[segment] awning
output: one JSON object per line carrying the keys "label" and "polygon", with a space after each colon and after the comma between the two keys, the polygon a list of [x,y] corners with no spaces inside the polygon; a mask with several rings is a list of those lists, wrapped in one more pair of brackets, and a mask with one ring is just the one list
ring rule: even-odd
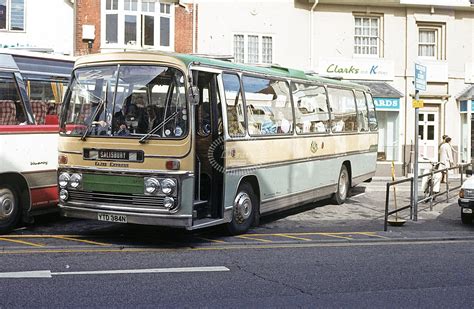
{"label": "awning", "polygon": [[461,101],[468,100],[474,100],[474,85],[471,85],[463,92],[457,98],[457,100]]}
{"label": "awning", "polygon": [[404,95],[392,86],[385,82],[376,81],[356,80],[351,80],[351,82],[357,83],[366,86],[370,88],[373,97],[384,98],[400,98],[404,96]]}

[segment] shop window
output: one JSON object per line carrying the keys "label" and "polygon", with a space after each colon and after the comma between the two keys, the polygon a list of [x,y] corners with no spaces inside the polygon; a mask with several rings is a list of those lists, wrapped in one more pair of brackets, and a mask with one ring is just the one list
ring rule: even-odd
{"label": "shop window", "polygon": [[398,137],[399,117],[399,113],[392,111],[379,111],[377,112],[379,128],[378,133],[378,152],[377,161],[395,161],[399,160],[399,156],[400,144]]}

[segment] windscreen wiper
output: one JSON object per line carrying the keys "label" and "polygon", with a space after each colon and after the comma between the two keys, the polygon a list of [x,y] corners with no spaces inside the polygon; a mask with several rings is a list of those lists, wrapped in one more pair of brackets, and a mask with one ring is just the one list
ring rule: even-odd
{"label": "windscreen wiper", "polygon": [[105,87],[106,90],[104,99],[100,98],[99,97],[99,102],[97,107],[92,117],[91,116],[91,121],[88,125],[85,131],[81,137],[81,140],[84,141],[86,140],[86,137],[92,126],[93,125],[98,123],[93,120],[97,117],[97,116],[99,112],[102,108],[105,102],[107,102],[107,100],[108,94],[107,96],[108,90],[108,82],[106,82]]}
{"label": "windscreen wiper", "polygon": [[145,143],[147,139],[159,130],[167,123],[172,119],[176,118],[174,117],[179,113],[177,110],[176,112],[172,114],[162,122],[150,131],[139,140],[139,143]]}

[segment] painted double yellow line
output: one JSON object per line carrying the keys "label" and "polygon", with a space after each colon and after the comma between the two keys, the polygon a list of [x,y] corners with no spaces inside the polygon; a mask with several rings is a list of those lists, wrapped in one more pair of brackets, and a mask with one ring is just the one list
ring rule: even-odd
{"label": "painted double yellow line", "polygon": [[[258,243],[276,244],[281,242],[281,239],[288,239],[305,242],[314,242],[319,240],[310,238],[312,236],[321,236],[327,238],[333,238],[347,240],[355,240],[352,236],[360,235],[372,238],[376,238],[389,239],[389,238],[376,234],[376,232],[303,232],[299,233],[258,233],[235,236],[235,239],[249,240]],[[84,239],[90,237],[79,235],[6,235],[1,237],[0,238],[0,242],[3,241],[38,248],[47,248],[51,245],[36,241],[39,239],[54,239],[91,245],[105,247],[111,247],[114,245],[94,240]],[[204,237],[200,235],[198,236],[194,236],[193,238],[216,244],[229,245],[235,245],[240,243],[230,242],[223,240],[210,237]],[[245,245],[249,245],[248,241]]]}
{"label": "painted double yellow line", "polygon": [[46,247],[47,245],[42,243],[27,241],[25,239],[29,240],[30,239],[56,239],[68,241],[72,241],[86,244],[90,244],[100,246],[111,246],[110,244],[94,241],[83,239],[78,235],[8,235],[0,237],[0,241],[3,241],[20,244],[36,247]]}

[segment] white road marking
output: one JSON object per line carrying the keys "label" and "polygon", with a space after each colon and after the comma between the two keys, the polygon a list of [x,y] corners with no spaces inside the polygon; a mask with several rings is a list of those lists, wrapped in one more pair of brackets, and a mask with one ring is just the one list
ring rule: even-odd
{"label": "white road marking", "polygon": [[117,270],[89,271],[65,272],[52,272],[49,270],[32,271],[20,272],[8,272],[0,273],[0,279],[3,278],[52,278],[52,276],[73,275],[95,275],[118,274],[134,274],[157,273],[166,273],[189,272],[214,272],[231,271],[227,267],[221,266],[214,266],[210,267],[192,267],[170,268],[139,269]]}
{"label": "white road marking", "polygon": [[51,278],[52,276],[51,271],[49,270],[42,270],[38,271],[34,271],[16,272],[8,272],[0,273],[0,278]]}

